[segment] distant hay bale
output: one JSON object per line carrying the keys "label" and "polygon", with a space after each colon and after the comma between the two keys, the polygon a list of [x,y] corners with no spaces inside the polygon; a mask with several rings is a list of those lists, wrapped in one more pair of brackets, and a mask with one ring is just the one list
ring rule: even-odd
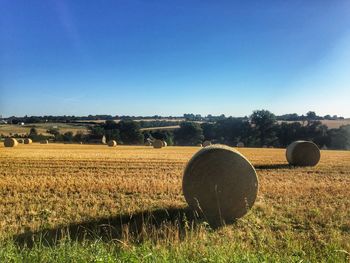
{"label": "distant hay bale", "polygon": [[25,138],[24,140],[24,144],[31,144],[32,142],[33,141],[29,138]]}
{"label": "distant hay bale", "polygon": [[202,144],[200,143],[196,145],[198,146],[196,147],[202,147]]}
{"label": "distant hay bale", "polygon": [[147,140],[144,144],[146,146],[152,146],[152,143],[151,142]]}
{"label": "distant hay bale", "polygon": [[25,142],[23,141],[25,140],[21,139],[16,140],[19,142],[17,143],[23,144]]}
{"label": "distant hay bale", "polygon": [[243,142],[238,142],[236,146],[239,147],[244,147],[245,146]]}
{"label": "distant hay bale", "polygon": [[117,142],[114,140],[109,140],[108,142],[108,146],[111,147],[116,147],[117,146]]}
{"label": "distant hay bale", "polygon": [[167,147],[167,142],[166,141],[162,141],[163,145],[163,147]]}
{"label": "distant hay bale", "polygon": [[101,139],[101,143],[103,144],[106,144],[106,137],[104,135]]}
{"label": "distant hay bale", "polygon": [[320,158],[320,151],[316,144],[310,141],[295,141],[288,146],[286,150],[286,157],[289,164],[299,166],[314,166],[319,162]]}
{"label": "distant hay bale", "polygon": [[237,219],[245,215],[253,205],[257,196],[258,188],[258,181],[255,169],[247,159],[235,149],[222,145],[211,145],[203,148],[196,153],[187,164],[184,174],[182,185],[185,198],[189,206],[200,214],[202,214],[211,226],[215,227],[227,224],[232,223]]}
{"label": "distant hay bale", "polygon": [[4,146],[7,147],[16,147],[18,144],[17,140],[13,138],[5,138],[4,142]]}
{"label": "distant hay bale", "polygon": [[50,142],[47,140],[42,140],[41,139],[40,144],[48,144]]}
{"label": "distant hay bale", "polygon": [[206,147],[211,145],[211,141],[207,140],[203,142],[203,147]]}
{"label": "distant hay bale", "polygon": [[153,147],[156,148],[162,148],[163,146],[163,141],[161,140],[156,139],[153,143]]}

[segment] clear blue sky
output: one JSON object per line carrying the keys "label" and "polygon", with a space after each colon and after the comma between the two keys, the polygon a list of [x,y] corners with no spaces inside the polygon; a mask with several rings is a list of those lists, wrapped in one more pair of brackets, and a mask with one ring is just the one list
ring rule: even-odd
{"label": "clear blue sky", "polygon": [[254,109],[267,109],[277,114],[290,113],[305,113],[311,109],[321,115],[334,114],[350,117],[350,1],[214,1],[126,0],[122,1],[12,0],[0,0],[0,112],[3,116],[18,115],[85,115],[90,114],[135,115],[180,115],[184,113],[219,114],[238,116],[249,115]]}

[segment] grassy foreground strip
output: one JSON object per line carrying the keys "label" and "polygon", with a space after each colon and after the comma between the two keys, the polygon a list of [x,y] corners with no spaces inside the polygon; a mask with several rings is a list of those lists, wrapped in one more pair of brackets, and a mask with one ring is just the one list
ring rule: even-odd
{"label": "grassy foreground strip", "polygon": [[14,242],[2,243],[0,247],[0,261],[3,262],[349,262],[350,257],[349,253],[341,249],[340,245],[323,243],[317,244],[310,238],[301,237],[300,239],[295,239],[295,234],[291,233],[289,237],[286,237],[282,240],[277,240],[276,237],[266,235],[254,236],[254,233],[247,233],[247,236],[250,240],[250,247],[242,244],[242,240],[225,238],[221,234],[207,231],[198,239],[190,239],[179,242],[163,244],[150,241],[145,241],[139,244],[122,244],[117,241],[106,242],[99,239],[82,241],[62,240],[58,243],[53,245],[47,245],[44,240],[41,242],[36,242],[33,247],[20,246]]}

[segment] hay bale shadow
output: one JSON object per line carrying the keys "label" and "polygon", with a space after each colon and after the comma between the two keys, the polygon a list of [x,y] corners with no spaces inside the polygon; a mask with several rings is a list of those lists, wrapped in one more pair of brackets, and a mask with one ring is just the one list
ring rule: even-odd
{"label": "hay bale shadow", "polygon": [[266,165],[254,165],[254,168],[258,170],[262,170],[277,169],[291,169],[295,168],[295,166],[288,164],[270,164]]}
{"label": "hay bale shadow", "polygon": [[78,241],[100,239],[104,241],[118,241],[126,238],[134,242],[142,242],[145,238],[152,239],[152,233],[156,233],[157,238],[163,234],[155,232],[164,226],[168,229],[170,228],[177,231],[178,238],[184,238],[189,229],[196,228],[201,221],[197,214],[188,208],[171,208],[160,209],[151,211],[144,211],[132,214],[125,214],[102,218],[51,228],[44,229],[36,232],[29,231],[12,237],[12,240],[19,246],[33,247],[36,242],[40,242],[41,245],[48,246],[54,246],[62,240],[66,239]]}

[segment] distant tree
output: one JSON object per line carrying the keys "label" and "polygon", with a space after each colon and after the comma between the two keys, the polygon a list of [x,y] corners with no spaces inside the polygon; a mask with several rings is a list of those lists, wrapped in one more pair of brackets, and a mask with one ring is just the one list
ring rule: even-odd
{"label": "distant tree", "polygon": [[279,126],[277,132],[277,136],[279,140],[280,146],[285,147],[287,146],[294,141],[302,138],[301,134],[302,132],[302,127],[301,123],[297,122],[288,123],[286,122],[282,122]]}
{"label": "distant tree", "polygon": [[201,142],[204,138],[202,129],[198,123],[188,122],[184,122],[180,124],[180,128],[174,131],[174,138],[177,145],[195,145]]}
{"label": "distant tree", "polygon": [[106,120],[104,125],[103,126],[105,130],[110,130],[117,129],[118,127],[117,123],[115,121],[111,120]]}
{"label": "distant tree", "polygon": [[239,118],[237,118],[229,117],[229,118],[217,121],[215,125],[215,132],[218,142],[225,144],[234,146],[239,142],[243,142],[247,145],[247,139],[250,135],[250,126],[249,122],[243,119]]}
{"label": "distant tree", "polygon": [[105,124],[101,126],[104,128],[105,132],[106,140],[116,140],[117,142],[121,142],[120,129],[119,131],[118,125],[115,121],[111,120],[106,120]]}
{"label": "distant tree", "polygon": [[100,138],[105,135],[105,131],[103,127],[98,125],[94,126],[89,127],[91,137],[94,138]]}
{"label": "distant tree", "polygon": [[201,127],[203,131],[204,139],[207,140],[212,140],[216,138],[215,126],[216,128],[215,124],[211,123],[203,123],[202,122]]}
{"label": "distant tree", "polygon": [[308,113],[307,111],[306,117],[308,121],[312,121],[317,119],[317,116],[315,112],[313,111],[309,111]]}
{"label": "distant tree", "polygon": [[275,128],[276,119],[275,115],[269,111],[265,110],[256,110],[258,111],[254,111],[250,118],[254,130],[259,141],[260,146],[265,145],[269,145],[273,143],[277,138],[275,132],[276,134],[276,126]]}
{"label": "distant tree", "polygon": [[159,130],[161,131],[153,131],[149,133],[145,133],[144,135],[146,140],[148,138],[153,139],[157,139],[166,141],[169,146],[173,145],[174,143],[174,133],[172,131],[168,131],[162,130],[164,131]]}
{"label": "distant tree", "polygon": [[51,134],[55,136],[56,136],[60,133],[58,128],[51,128],[47,130],[47,133]]}
{"label": "distant tree", "polygon": [[87,140],[87,136],[81,131],[78,131],[74,136],[73,140],[77,142],[82,142]]}
{"label": "distant tree", "polygon": [[38,135],[38,132],[36,128],[34,127],[33,127],[30,129],[29,136],[33,136]]}
{"label": "distant tree", "polygon": [[117,127],[120,133],[120,138],[122,143],[125,144],[142,144],[143,142],[143,136],[140,130],[140,126],[137,122],[133,121],[120,121],[117,125]]}
{"label": "distant tree", "polygon": [[344,125],[346,126],[342,126],[338,129],[332,129],[329,131],[329,135],[330,139],[329,147],[335,149],[344,149],[349,150],[350,148],[350,125]]}
{"label": "distant tree", "polygon": [[63,134],[63,140],[65,141],[72,142],[74,138],[74,136],[73,132],[69,131]]}

